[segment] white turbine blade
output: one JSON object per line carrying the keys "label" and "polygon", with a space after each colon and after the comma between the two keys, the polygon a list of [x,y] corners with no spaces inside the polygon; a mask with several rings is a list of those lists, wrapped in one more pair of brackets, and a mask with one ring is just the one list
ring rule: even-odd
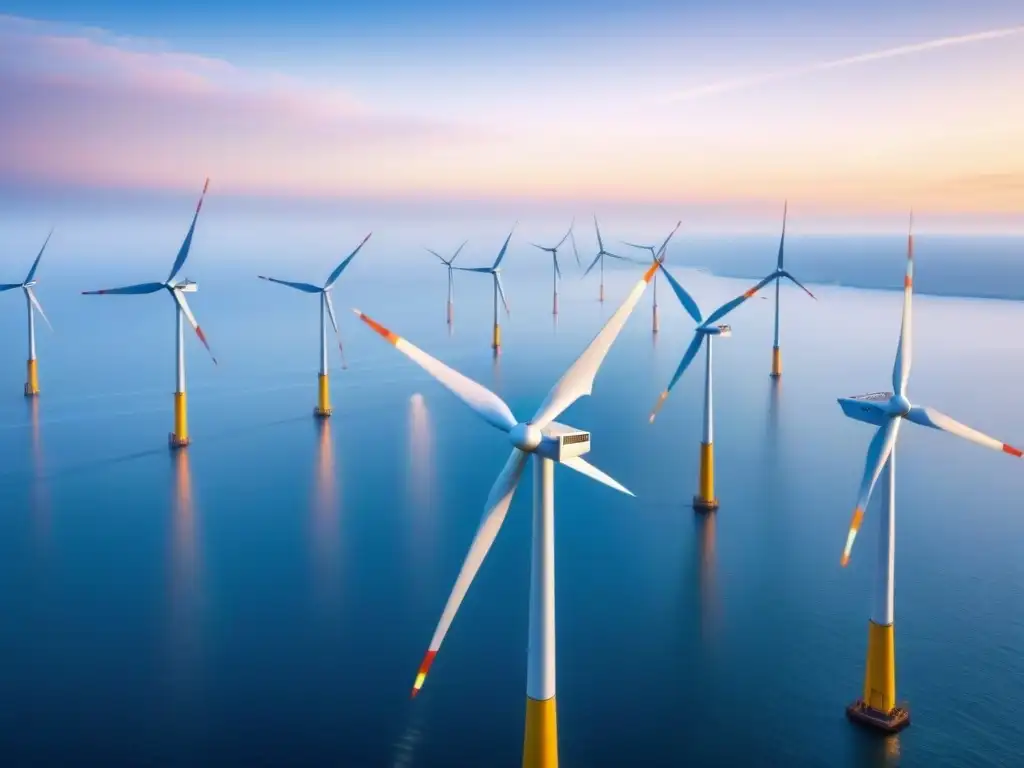
{"label": "white turbine blade", "polygon": [[506,312],[506,316],[510,316],[510,311],[509,307],[500,277],[500,273],[494,272],[493,274],[497,285],[499,294]]}
{"label": "white turbine blade", "polygon": [[481,521],[425,655],[417,673],[411,695],[415,697],[421,688],[440,647],[471,584],[481,566],[503,523],[529,456],[529,454],[514,448],[504,468],[490,491]]}
{"label": "white turbine blade", "polygon": [[503,432],[508,432],[517,422],[509,407],[500,397],[476,382],[449,367],[375,321],[355,308],[354,311],[362,321],[435,378],[486,421]]}
{"label": "white turbine blade", "polygon": [[874,487],[888,458],[893,449],[901,421],[898,416],[893,416],[878,429],[868,448],[862,480],[855,509],[851,521],[841,561],[843,568],[848,564],[853,544],[860,527]]}
{"label": "white turbine blade", "polygon": [[197,322],[188,305],[183,294],[179,290],[170,289],[172,295],[196,333],[198,337],[207,349],[215,365],[217,364],[217,359],[213,354],[209,344],[201,328]]}
{"label": "white turbine blade", "polygon": [[913,214],[911,214],[910,225],[910,231],[908,235],[907,260],[904,287],[904,297],[900,336],[893,371],[893,390],[896,395],[904,395],[911,368],[912,358],[912,309],[913,257]]}
{"label": "white turbine blade", "polygon": [[308,283],[288,281],[262,275],[258,275],[259,279],[279,284],[299,290],[308,293],[320,293],[323,289],[317,286]]}
{"label": "white turbine blade", "polygon": [[904,418],[914,423],[941,431],[947,432],[988,448],[1007,453],[1018,458],[1022,457],[1022,451],[1015,447],[1004,443],[961,423],[934,409],[924,406],[913,406]]}
{"label": "white turbine blade", "polygon": [[582,267],[578,250],[573,231],[574,220],[571,226],[569,232],[569,236],[573,251],[575,259],[577,262],[578,268]]}
{"label": "white turbine blade", "polygon": [[329,317],[333,327],[336,337],[342,362],[343,369],[347,369],[347,364],[344,353],[340,333],[336,319],[330,292],[329,290],[325,290],[324,295]]}
{"label": "white turbine blade", "polygon": [[636,496],[633,493],[601,470],[591,464],[581,457],[571,457],[563,460],[559,463],[572,469],[594,480],[630,496]]}
{"label": "white turbine blade", "polygon": [[579,398],[591,394],[594,379],[606,355],[640,299],[658,267],[658,263],[653,263],[633,288],[625,300],[595,337],[587,348],[553,387],[530,422],[535,426],[542,429]]}
{"label": "white turbine blade", "polygon": [[699,351],[706,338],[706,334],[698,330],[691,341],[666,389],[662,392],[658,399],[649,416],[649,422],[652,423],[663,406],[673,388],[687,369]]}
{"label": "white turbine blade", "polygon": [[25,280],[25,283],[29,283],[33,281],[36,272],[42,256],[45,250],[54,230],[52,227],[31,267]]}
{"label": "white turbine blade", "polygon": [[44,320],[51,331],[53,330],[52,325],[45,314],[38,300],[31,289],[31,287],[26,287],[25,290],[32,304],[36,310]]}
{"label": "white turbine blade", "polygon": [[603,254],[600,251],[595,257],[595,258],[588,268],[585,271],[583,276],[586,277],[593,269],[597,265]]}

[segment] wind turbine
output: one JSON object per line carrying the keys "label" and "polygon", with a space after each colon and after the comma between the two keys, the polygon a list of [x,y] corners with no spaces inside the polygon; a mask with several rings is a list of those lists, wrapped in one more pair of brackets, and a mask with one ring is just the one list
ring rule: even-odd
{"label": "wind turbine", "polygon": [[187,319],[210,354],[215,364],[216,360],[203,333],[187,303],[184,294],[197,291],[197,284],[187,278],[174,282],[176,276],[182,268],[189,254],[197,220],[209,183],[207,178],[186,236],[176,257],[169,275],[164,282],[151,282],[110,289],[82,292],[87,295],[109,294],[116,295],[152,294],[166,289],[175,303],[176,319],[176,388],[174,394],[175,415],[174,422],[174,431],[169,434],[169,443],[172,449],[188,446],[190,440],[188,432],[183,326],[183,316]]}
{"label": "wind turbine", "polygon": [[1022,458],[1022,451],[985,435],[930,407],[911,404],[906,393],[912,358],[913,217],[908,240],[901,328],[892,375],[893,392],[883,392],[838,399],[845,416],[879,427],[869,445],[861,485],[841,561],[846,566],[874,486],[887,463],[886,491],[881,502],[879,548],[869,632],[863,696],[846,709],[850,719],[893,732],[909,725],[909,710],[897,705],[895,683],[894,628],[895,444],[903,420],[955,435],[989,448]]}
{"label": "wind turbine", "polygon": [[568,231],[558,243],[552,247],[543,246],[535,243],[531,243],[534,247],[551,254],[553,261],[553,314],[558,315],[558,285],[561,275],[557,258],[558,250],[571,235],[574,224],[574,219]]}
{"label": "wind turbine", "polygon": [[431,249],[425,249],[437,257],[447,267],[448,285],[447,312],[447,322],[450,326],[453,321],[453,303],[454,295],[453,262],[467,243],[469,241],[464,241],[449,259],[446,259],[437,252]]}
{"label": "wind turbine", "polygon": [[704,319],[698,306],[690,295],[665,268],[663,261],[658,264],[668,280],[673,291],[686,311],[698,325],[694,332],[694,336],[668,386],[660,396],[650,415],[652,423],[668,397],[670,392],[700,350],[701,346],[706,342],[705,397],[703,419],[703,432],[700,455],[699,490],[693,501],[694,508],[701,511],[711,511],[717,509],[719,505],[714,493],[713,416],[712,383],[712,342],[715,337],[728,338],[731,334],[731,326],[716,323],[752,296],[773,278],[767,277],[739,296],[724,304]]}
{"label": "wind turbine", "polygon": [[307,283],[285,281],[276,278],[259,275],[260,279],[279,284],[307,293],[318,294],[320,298],[320,368],[318,376],[318,402],[313,411],[316,418],[327,418],[331,416],[332,410],[330,403],[329,388],[326,320],[328,316],[333,327],[344,367],[344,354],[340,335],[334,311],[330,292],[337,280],[371,236],[372,232],[367,234],[355,249],[331,273],[322,287]]}
{"label": "wind turbine", "polygon": [[498,302],[499,294],[507,315],[510,314],[508,305],[500,278],[500,264],[505,256],[511,238],[517,225],[514,225],[502,247],[493,265],[489,267],[466,268],[462,267],[451,267],[455,270],[490,274],[492,277],[494,294],[492,347],[496,353],[500,350],[501,342],[501,331],[499,321]]}
{"label": "wind turbine", "polygon": [[[653,298],[652,305],[652,333],[658,333],[659,329],[658,304],[657,301],[657,274],[655,274],[652,291]],[[650,250],[653,259],[656,258],[656,246],[639,244],[623,241],[623,245],[643,250]],[[673,234],[681,224],[680,220],[673,231]],[[661,258],[664,259],[664,253]]]}
{"label": "wind turbine", "polygon": [[[628,260],[623,257],[610,252],[605,249],[597,220],[595,215],[594,219],[595,227],[599,249],[597,254],[591,264],[584,273],[584,277],[592,271],[595,266],[600,262],[600,278],[599,301],[603,303],[604,299],[604,257],[609,257],[621,260]],[[655,276],[655,286],[656,284],[656,274]]]}
{"label": "wind turbine", "polygon": [[771,377],[776,378],[780,377],[782,373],[779,331],[780,325],[779,315],[780,297],[780,283],[783,278],[788,279],[807,293],[813,299],[817,298],[790,273],[784,269],[784,247],[788,204],[788,200],[784,205],[784,213],[781,238],[778,253],[776,270],[768,278],[775,281],[774,341],[773,345]]}
{"label": "wind turbine", "polygon": [[25,295],[28,314],[28,348],[27,375],[24,391],[25,397],[34,397],[40,394],[36,354],[34,311],[37,311],[51,329],[52,327],[32,289],[36,283],[35,276],[38,266],[52,234],[51,229],[44,242],[25,279],[22,283],[7,284],[0,284],[0,292],[21,288]]}
{"label": "wind turbine", "polygon": [[480,524],[415,679],[411,696],[416,697],[464,598],[503,523],[528,459],[534,456],[533,523],[527,669],[527,698],[523,766],[558,766],[555,692],[554,533],[554,462],[559,463],[631,496],[627,489],[582,458],[590,446],[590,433],[553,421],[578,398],[590,394],[597,371],[657,268],[653,264],[587,348],[554,386],[531,419],[520,423],[502,398],[439,361],[355,309],[365,323],[438,380],[483,419],[507,435],[514,448],[488,496]]}

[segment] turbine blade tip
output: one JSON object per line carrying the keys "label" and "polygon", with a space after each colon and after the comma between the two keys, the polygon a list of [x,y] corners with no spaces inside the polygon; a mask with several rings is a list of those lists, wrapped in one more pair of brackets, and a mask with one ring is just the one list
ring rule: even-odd
{"label": "turbine blade tip", "polygon": [[1017,448],[1013,446],[1007,444],[1003,444],[1002,449],[1005,452],[1011,455],[1019,458],[1024,457],[1024,452]]}
{"label": "turbine blade tip", "polygon": [[841,567],[845,568],[848,565],[850,558],[848,554],[844,553],[842,556],[841,561]]}

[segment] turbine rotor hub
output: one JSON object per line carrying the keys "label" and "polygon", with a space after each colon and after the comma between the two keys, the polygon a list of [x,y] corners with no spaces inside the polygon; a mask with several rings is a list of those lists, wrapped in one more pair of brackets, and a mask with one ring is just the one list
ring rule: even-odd
{"label": "turbine rotor hub", "polygon": [[509,438],[513,445],[521,450],[528,452],[532,452],[541,444],[543,437],[541,430],[530,423],[518,423],[509,431]]}
{"label": "turbine rotor hub", "polygon": [[894,395],[890,401],[890,407],[893,412],[901,416],[908,414],[911,409],[911,402],[903,395]]}

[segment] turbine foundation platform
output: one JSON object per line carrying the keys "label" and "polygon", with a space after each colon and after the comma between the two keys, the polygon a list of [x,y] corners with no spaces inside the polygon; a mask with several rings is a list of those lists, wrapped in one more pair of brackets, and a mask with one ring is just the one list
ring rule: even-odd
{"label": "turbine foundation platform", "polygon": [[321,419],[329,418],[332,415],[333,411],[332,407],[322,408],[319,406],[314,406],[313,413],[316,418]]}
{"label": "turbine foundation platform", "polygon": [[910,725],[910,712],[906,706],[897,706],[887,713],[876,710],[865,704],[863,700],[859,699],[847,707],[846,712],[848,718],[853,722],[879,730],[886,733],[896,733]]}
{"label": "turbine foundation platform", "polygon": [[24,396],[29,397],[39,396],[40,392],[38,382],[37,360],[30,358],[27,362],[27,373],[26,382],[24,388]]}
{"label": "turbine foundation platform", "polygon": [[187,447],[190,443],[190,438],[186,436],[184,437],[180,437],[172,432],[168,437],[169,446],[172,450]]}
{"label": "turbine foundation platform", "polygon": [[709,499],[698,496],[694,496],[693,501],[693,507],[696,511],[705,512],[709,512],[717,510],[719,507],[719,500],[716,498],[711,498]]}
{"label": "turbine foundation platform", "polygon": [[40,391],[37,387],[33,387],[31,384],[27,383],[24,386],[24,393],[25,397],[35,397],[39,395]]}
{"label": "turbine foundation platform", "polygon": [[773,347],[772,360],[772,367],[770,375],[773,378],[778,378],[782,375],[781,352],[780,347]]}

